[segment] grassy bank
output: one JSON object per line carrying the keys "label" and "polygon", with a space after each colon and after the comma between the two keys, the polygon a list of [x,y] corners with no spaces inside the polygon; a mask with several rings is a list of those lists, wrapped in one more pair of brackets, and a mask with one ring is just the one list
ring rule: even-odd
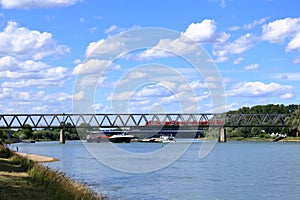
{"label": "grassy bank", "polygon": [[70,200],[77,199],[107,199],[104,195],[100,196],[88,188],[75,182],[62,174],[62,173],[54,171],[38,163],[31,161],[12,152],[7,148],[1,145],[0,146],[0,199],[6,199],[10,200],[19,199],[39,199],[43,200],[54,199]]}

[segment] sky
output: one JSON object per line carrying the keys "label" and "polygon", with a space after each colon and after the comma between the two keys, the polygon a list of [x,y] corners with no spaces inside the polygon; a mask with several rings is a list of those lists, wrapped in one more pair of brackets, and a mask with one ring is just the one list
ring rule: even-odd
{"label": "sky", "polygon": [[300,97],[300,2],[296,0],[188,0],[184,1],[168,0],[137,1],[103,0],[0,0],[0,113],[66,113],[85,112],[108,113],[128,112],[133,113],[166,112],[213,112],[221,110],[234,110],[244,106],[272,104],[298,104]]}

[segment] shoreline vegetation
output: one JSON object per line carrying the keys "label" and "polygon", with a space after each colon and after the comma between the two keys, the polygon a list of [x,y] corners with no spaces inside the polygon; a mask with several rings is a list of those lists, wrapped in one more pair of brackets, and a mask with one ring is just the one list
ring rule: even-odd
{"label": "shoreline vegetation", "polygon": [[98,194],[87,187],[72,180],[60,172],[51,170],[38,162],[55,161],[55,159],[31,154],[27,155],[18,153],[10,150],[6,147],[0,144],[0,199],[6,200],[29,199],[38,199],[42,200],[59,199],[63,200],[66,199],[76,199],[99,200],[108,199],[107,195],[102,195]]}
{"label": "shoreline vegetation", "polygon": [[253,142],[251,141],[256,142],[300,142],[300,137],[287,137],[279,140],[275,140],[278,138],[266,138],[254,137],[250,138],[238,137],[231,137],[226,139],[228,140],[226,141],[242,141]]}

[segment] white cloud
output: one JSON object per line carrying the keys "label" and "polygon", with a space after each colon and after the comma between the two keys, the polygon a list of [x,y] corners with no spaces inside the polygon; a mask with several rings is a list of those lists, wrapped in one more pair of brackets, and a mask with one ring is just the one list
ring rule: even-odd
{"label": "white cloud", "polygon": [[186,30],[183,34],[185,36],[195,41],[196,42],[201,42],[199,43],[211,41],[215,35],[216,28],[216,24],[214,20],[206,19],[199,23],[194,23],[190,24]]}
{"label": "white cloud", "polygon": [[300,62],[300,55],[294,60],[294,64],[299,64]]}
{"label": "white cloud", "polygon": [[[5,112],[33,112],[46,111],[50,112],[61,111],[70,105],[70,95],[60,92],[58,93],[53,91],[58,87],[62,87],[71,75],[70,69],[62,66],[52,66],[41,59],[50,56],[60,56],[68,52],[69,48],[63,45],[58,45],[56,40],[54,40],[51,33],[28,29],[28,28],[19,26],[16,22],[10,21],[0,34],[0,75],[1,83],[0,97],[2,101],[7,107],[1,110]],[[43,91],[38,91],[38,88],[45,88],[50,89],[51,92],[47,93]]]}
{"label": "white cloud", "polygon": [[17,8],[21,9],[38,8],[48,8],[57,7],[73,5],[82,0],[0,0],[0,4],[1,3],[3,8],[6,9],[10,9]]}
{"label": "white cloud", "polygon": [[48,112],[49,108],[49,106],[47,105],[44,105],[40,106],[35,106],[31,109],[34,111],[38,113],[44,113]]}
{"label": "white cloud", "polygon": [[219,6],[223,8],[226,7],[226,3],[225,0],[220,0],[220,2]]}
{"label": "white cloud", "polygon": [[108,66],[112,64],[112,61],[108,60],[90,59],[84,63],[77,65],[73,70],[73,74],[76,75],[82,74],[101,75],[105,71]]}
{"label": "white cloud", "polygon": [[290,50],[299,49],[300,51],[300,29],[299,31],[288,44],[286,48],[287,51],[292,51]]}
{"label": "white cloud", "polygon": [[59,81],[52,81],[40,79],[41,80],[25,80],[17,81],[7,82],[3,82],[1,85],[1,87],[5,87],[10,88],[8,87],[15,88],[25,88],[34,87],[38,88],[55,87],[61,87],[64,85],[64,81],[63,80]]}
{"label": "white cloud", "polygon": [[100,103],[96,103],[98,104],[93,104],[91,107],[92,110],[97,113],[112,113],[111,109],[105,105]]}
{"label": "white cloud", "polygon": [[242,58],[244,57],[239,57],[233,61],[233,64],[238,64],[245,59]]}
{"label": "white cloud", "polygon": [[267,84],[260,82],[243,82],[231,87],[233,88],[226,92],[228,96],[237,97],[276,97],[280,96],[280,98],[284,98],[289,97],[290,99],[293,95],[293,86],[289,85],[281,85],[277,83],[272,82],[268,84]]}
{"label": "white cloud", "polygon": [[71,103],[72,95],[62,92],[48,92],[41,90],[36,91],[32,90],[24,91],[24,89],[12,88],[2,88],[0,91],[0,98],[5,107],[0,107],[0,112],[11,113],[51,113],[66,111],[69,112],[71,111]]}
{"label": "white cloud", "polygon": [[52,38],[52,34],[47,32],[41,32],[34,30],[30,30],[24,27],[20,27],[16,22],[10,21],[5,28],[3,32],[0,32],[0,41],[1,39],[0,48],[0,56],[10,56],[14,57],[18,59],[30,59],[39,60],[47,56],[54,55],[62,55],[69,52],[69,48],[63,45],[58,45],[56,41]]}
{"label": "white cloud", "polygon": [[156,85],[163,87],[164,87],[172,91],[178,90],[177,89],[177,84],[174,82],[166,81],[162,81],[160,82]]}
{"label": "white cloud", "polygon": [[129,73],[128,77],[130,80],[135,79],[145,78],[147,75],[147,73],[140,71],[133,71]]}
{"label": "white cloud", "polygon": [[185,84],[187,83],[181,85],[178,90],[181,91],[185,90],[189,90],[193,89],[191,90],[201,89],[208,88],[207,84],[202,81],[198,80],[194,80],[196,81],[193,81],[188,84]]}
{"label": "white cloud", "polygon": [[162,84],[157,84],[159,85],[149,85],[143,88],[141,91],[137,92],[135,96],[138,97],[161,97],[173,95],[171,94],[173,93],[166,88],[162,86],[160,85]]}
{"label": "white cloud", "polygon": [[230,43],[223,45],[224,44],[215,45],[213,52],[213,55],[217,56],[216,62],[224,62],[228,60],[230,55],[239,55],[243,53],[253,47],[255,42],[256,38],[255,36],[249,33],[245,34],[246,35],[241,36],[231,43]]}
{"label": "white cloud", "polygon": [[269,17],[264,17],[266,18],[262,18],[258,20],[254,20],[253,22],[249,24],[245,24],[244,27],[244,29],[249,30],[253,28],[258,25],[264,24],[268,18]]}
{"label": "white cloud", "polygon": [[108,34],[117,30],[119,28],[115,25],[111,25],[111,26],[103,32],[106,34]]}
{"label": "white cloud", "polygon": [[119,56],[127,51],[127,50],[124,43],[116,38],[114,39],[110,39],[106,40],[102,39],[96,42],[91,42],[88,46],[86,50],[85,56],[88,58],[93,57],[95,57],[103,59],[115,59]]}
{"label": "white cloud", "polygon": [[224,43],[229,39],[230,35],[224,32],[220,33],[216,33],[216,24],[214,20],[206,19],[201,22],[197,23],[191,23],[185,31],[178,38],[174,39],[161,39],[157,45],[153,47],[148,49],[142,53],[138,55],[139,60],[140,59],[159,57],[171,57],[177,55],[185,55],[191,53],[197,54],[201,53],[196,50],[200,48],[193,42],[204,43]]}
{"label": "white cloud", "polygon": [[240,30],[240,27],[238,26],[231,26],[233,27],[229,27],[229,31],[235,31]]}
{"label": "white cloud", "polygon": [[0,99],[5,99],[10,97],[10,96],[14,90],[11,88],[7,88],[1,87],[0,90]]}
{"label": "white cloud", "polygon": [[256,70],[260,68],[259,64],[253,64],[249,65],[243,68],[246,70]]}
{"label": "white cloud", "polygon": [[300,31],[300,18],[286,18],[284,19],[276,20],[267,24],[262,26],[262,40],[266,40],[272,43],[282,43],[287,37],[291,37]]}
{"label": "white cloud", "polygon": [[294,96],[293,95],[292,93],[287,93],[279,96],[281,97],[279,98],[284,99],[290,99]]}
{"label": "white cloud", "polygon": [[89,30],[91,34],[93,34],[97,31],[98,27],[94,26],[95,27],[91,27]]}
{"label": "white cloud", "polygon": [[[293,50],[298,49],[299,52],[300,50],[300,18],[283,18],[285,19],[276,20],[267,24],[263,26],[262,39],[268,41],[272,43],[284,43],[288,39],[288,43],[286,47],[286,51],[289,52]],[[295,64],[300,63],[300,55],[298,55],[298,56],[294,61]]]}
{"label": "white cloud", "polygon": [[128,101],[133,94],[135,92],[131,91],[127,91],[123,92],[115,93],[111,95],[106,98],[107,101]]}
{"label": "white cloud", "polygon": [[83,90],[79,91],[73,95],[73,100],[79,100],[77,101],[82,100],[83,100],[85,96],[85,91],[81,91]]}
{"label": "white cloud", "polygon": [[147,73],[146,73],[142,71],[130,71],[130,72],[123,76],[121,80],[118,80],[118,82],[116,84],[117,87],[136,80],[139,79],[147,78]]}
{"label": "white cloud", "polygon": [[196,44],[195,44],[190,41],[189,41],[184,37],[180,37],[174,40],[168,39],[161,39],[157,45],[153,47],[148,49],[140,54],[138,56],[139,59],[151,58],[170,57],[177,55],[184,55],[193,52],[197,52],[197,48]]}
{"label": "white cloud", "polygon": [[20,61],[10,56],[7,56],[0,58],[0,78],[3,80],[9,80],[9,82],[4,82],[0,85],[3,87],[14,87],[18,88],[33,87],[45,87],[62,86],[69,77],[71,73],[69,69],[60,66],[56,67],[49,66],[45,63],[38,61],[27,60],[25,61]]}

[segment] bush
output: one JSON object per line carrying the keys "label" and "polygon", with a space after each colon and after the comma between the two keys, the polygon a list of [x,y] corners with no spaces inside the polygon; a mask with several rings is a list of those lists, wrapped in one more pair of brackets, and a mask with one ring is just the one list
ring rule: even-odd
{"label": "bush", "polygon": [[270,139],[272,137],[268,134],[259,134],[260,139],[261,138]]}
{"label": "bush", "polygon": [[6,147],[1,144],[0,145],[0,157],[7,158],[9,158],[11,155],[11,151]]}

